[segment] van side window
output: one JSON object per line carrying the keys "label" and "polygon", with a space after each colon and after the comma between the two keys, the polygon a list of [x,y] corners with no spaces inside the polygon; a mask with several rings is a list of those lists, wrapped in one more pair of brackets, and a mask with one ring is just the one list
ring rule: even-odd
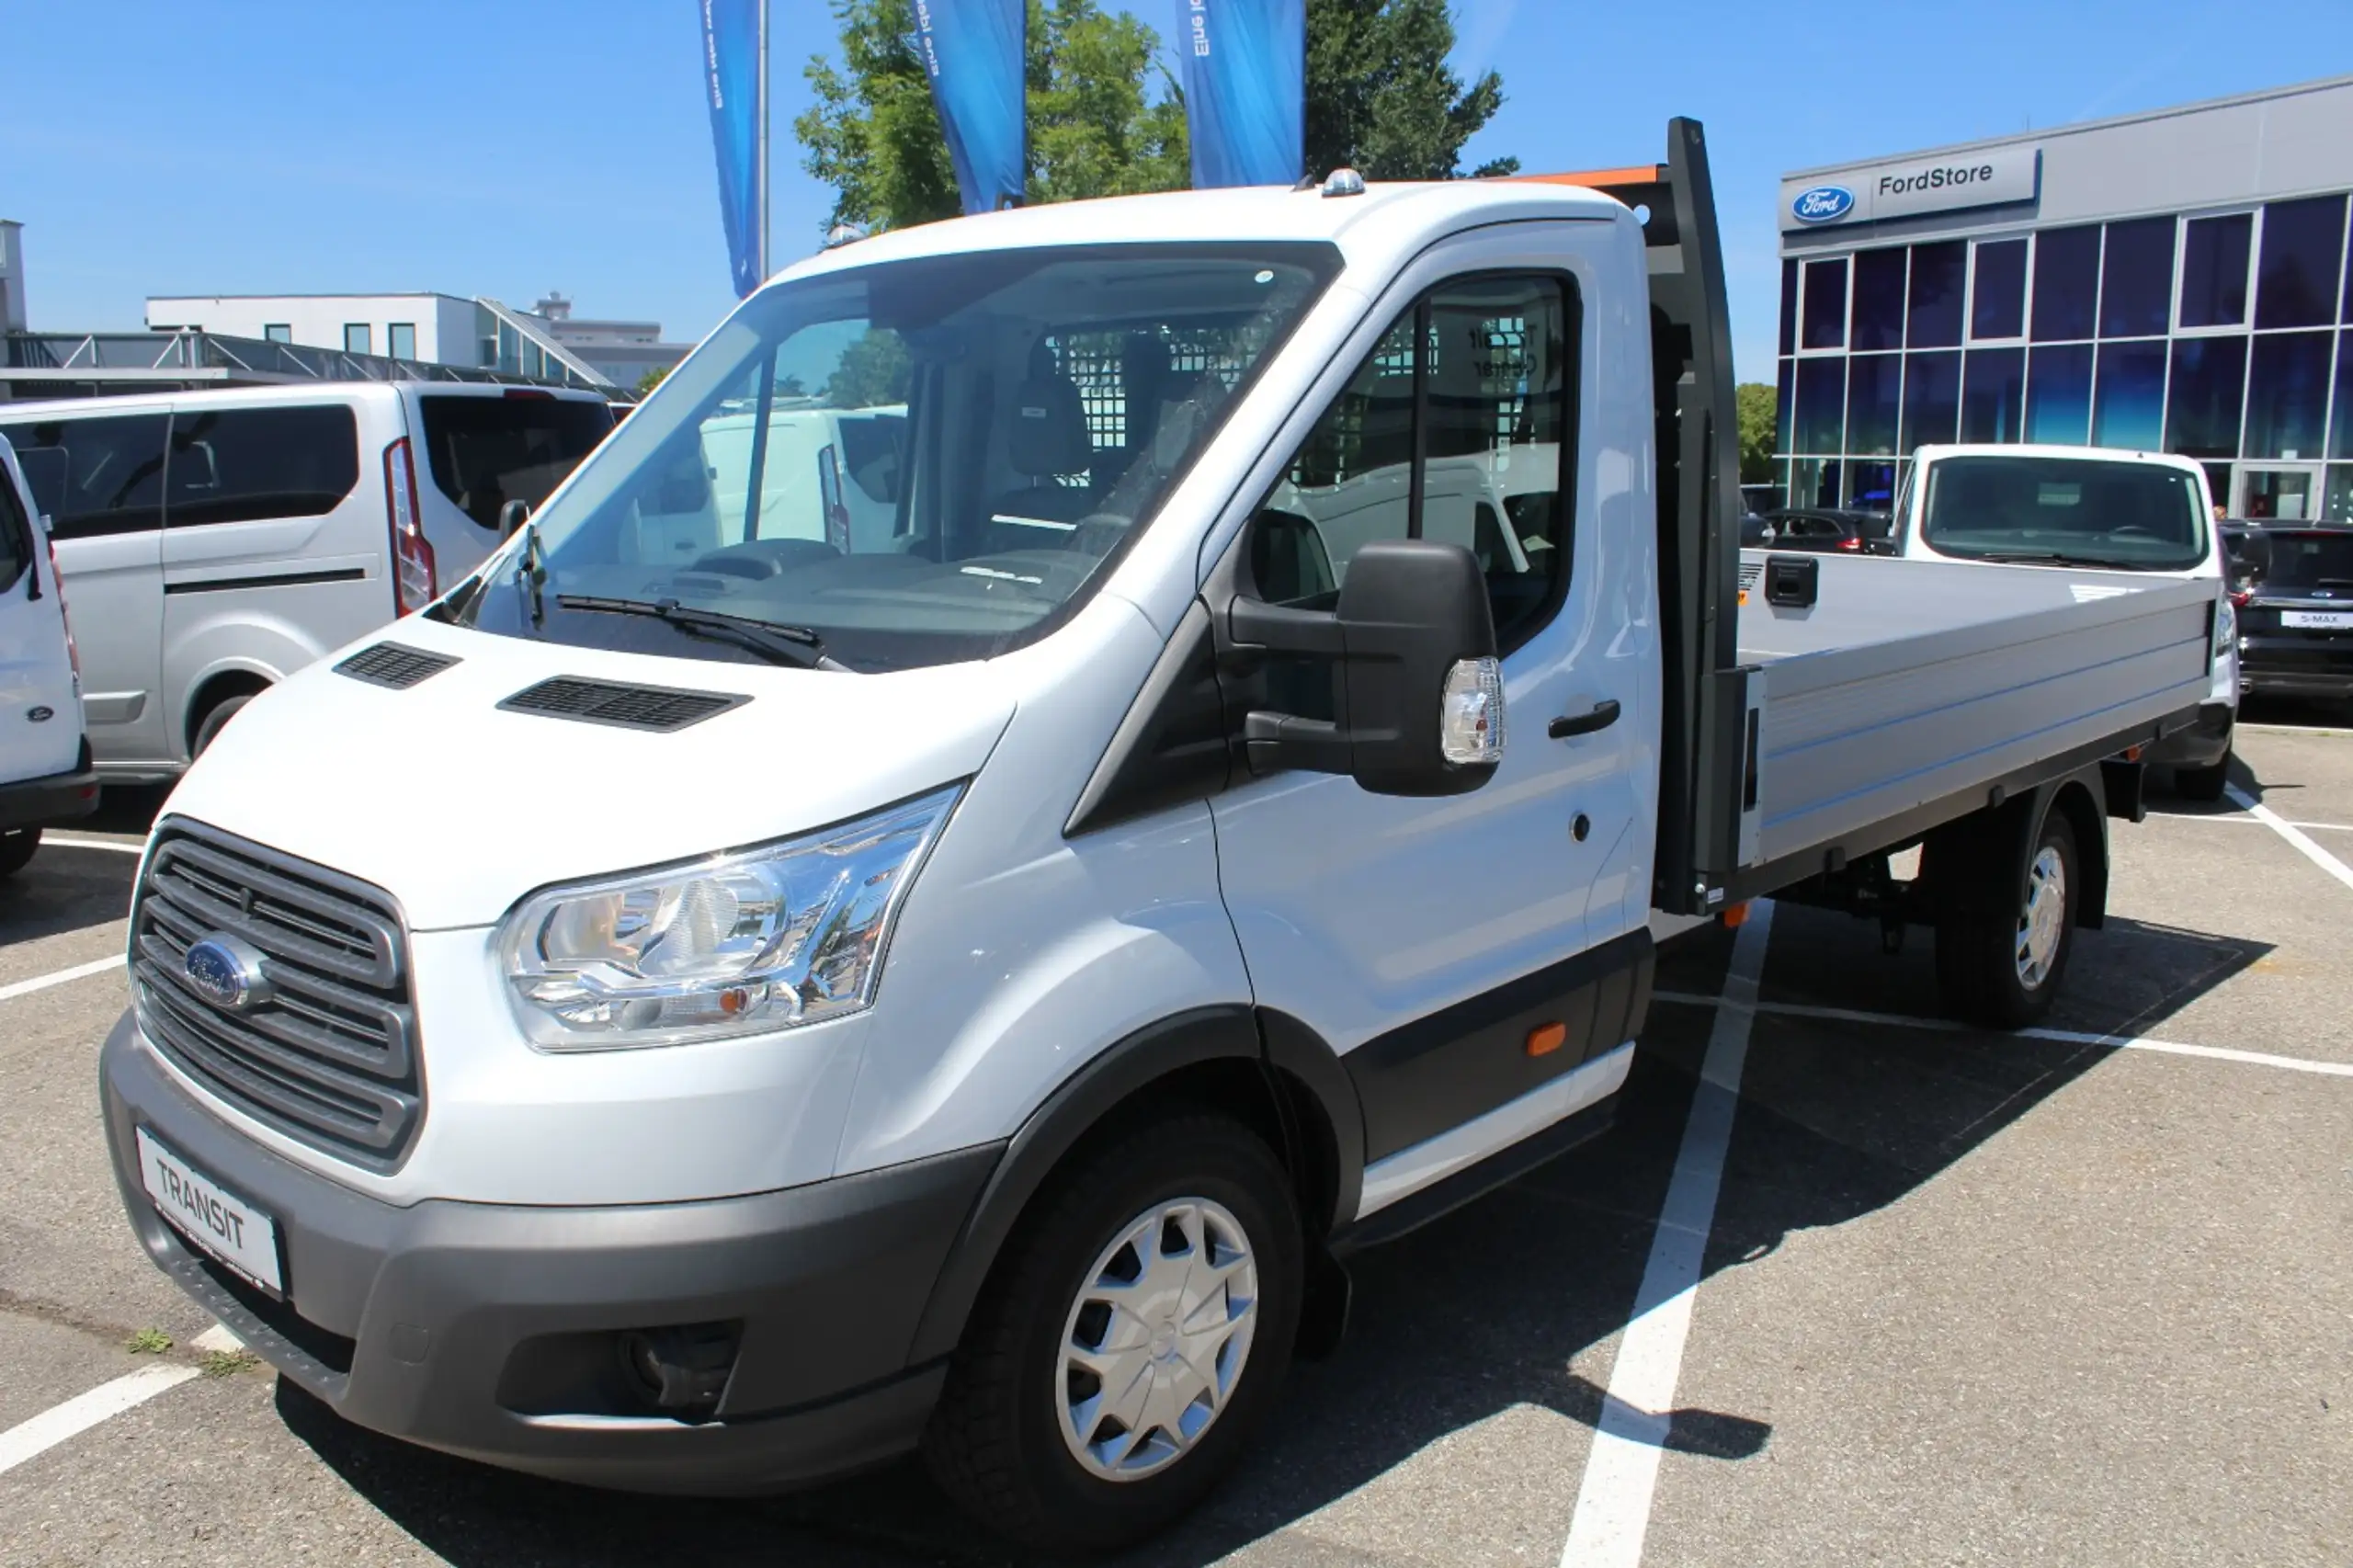
{"label": "van side window", "polygon": [[32,491],[35,508],[51,517],[53,538],[59,540],[156,529],[161,528],[166,415],[152,414],[44,421],[0,426],[15,449]]}
{"label": "van side window", "polygon": [[1373,539],[1427,538],[1461,544],[1476,557],[1486,578],[1499,646],[1507,653],[1549,622],[1565,596],[1571,567],[1578,313],[1574,283],[1558,277],[1495,276],[1465,278],[1439,286],[1401,314],[1304,441],[1253,524],[1252,552],[1260,591],[1271,601],[1325,608],[1336,597],[1354,554]]}
{"label": "van side window", "polygon": [[349,405],[321,405],[181,411],[173,415],[165,489],[167,525],[176,527],[324,515],[337,506],[356,487],[359,475],[357,421]]}
{"label": "van side window", "polygon": [[0,471],[0,595],[15,590],[33,558],[32,553],[38,547],[34,529],[17,500],[13,485],[4,471]]}
{"label": "van side window", "polygon": [[602,400],[562,399],[544,394],[490,397],[450,393],[419,395],[425,458],[435,486],[479,527],[495,528],[505,502],[519,498],[535,509],[613,427],[611,409]]}

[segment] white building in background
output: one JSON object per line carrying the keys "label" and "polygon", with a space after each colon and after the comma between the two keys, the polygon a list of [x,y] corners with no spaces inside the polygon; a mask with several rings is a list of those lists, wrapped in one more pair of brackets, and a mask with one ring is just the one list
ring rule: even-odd
{"label": "white building in background", "polygon": [[0,218],[0,333],[27,331],[27,318],[20,222]]}
{"label": "white building in background", "polygon": [[552,292],[532,312],[516,311],[487,298],[421,292],[381,294],[151,296],[146,302],[146,325],[156,332],[180,328],[416,361],[554,378],[566,369],[576,378],[631,390],[649,369],[675,365],[692,346],[662,343],[658,323],[574,320],[569,301]]}

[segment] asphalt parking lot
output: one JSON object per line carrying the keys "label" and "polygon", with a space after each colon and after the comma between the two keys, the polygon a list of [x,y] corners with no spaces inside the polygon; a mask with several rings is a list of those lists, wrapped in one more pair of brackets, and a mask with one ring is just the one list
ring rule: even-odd
{"label": "asphalt parking lot", "polygon": [[[2308,710],[2248,715],[2234,801],[2200,809],[2158,795],[2148,823],[2117,825],[2109,928],[2081,935],[2060,1009],[2031,1037],[1938,1025],[1927,939],[1884,956],[1877,927],[1797,907],[1673,947],[1615,1132],[1360,1263],[1350,1338],[1334,1359],[1299,1369],[1269,1437],[1205,1512],[1133,1561],[1159,1564],[1664,1563],[2347,1563],[2353,1552],[2353,735]],[[119,956],[135,842],[153,798],[120,801],[0,891],[0,1563],[612,1564],[670,1562],[869,1565],[998,1562],[910,1463],[807,1495],[748,1504],[631,1498],[539,1483],[404,1447],[351,1428],[261,1369],[198,1345],[210,1323],[144,1261],[121,1218],[95,1108],[97,1045],[125,1002]],[[1694,1088],[1708,1077],[1739,1085],[1712,1212],[1694,1207],[1714,1172]],[[59,1406],[136,1373],[153,1396],[55,1442]],[[127,1348],[146,1329],[172,1339],[168,1351]]]}

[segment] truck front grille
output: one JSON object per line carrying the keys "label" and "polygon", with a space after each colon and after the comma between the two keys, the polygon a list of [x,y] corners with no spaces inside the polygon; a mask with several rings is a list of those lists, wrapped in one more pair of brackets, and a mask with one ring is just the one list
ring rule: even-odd
{"label": "truck front grille", "polygon": [[[145,1035],[166,1058],[222,1097],[293,1138],[371,1169],[390,1169],[404,1156],[423,1117],[424,1096],[404,930],[391,897],[365,883],[200,824],[174,820],[160,833],[133,903],[131,944],[135,1000]],[[236,998],[190,977],[189,949],[210,939],[229,952],[249,955],[263,985]]]}

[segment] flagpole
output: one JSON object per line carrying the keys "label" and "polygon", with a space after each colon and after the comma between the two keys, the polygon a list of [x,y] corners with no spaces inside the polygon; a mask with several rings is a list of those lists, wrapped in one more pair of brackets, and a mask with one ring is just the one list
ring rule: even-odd
{"label": "flagpole", "polygon": [[769,120],[768,0],[759,0],[757,36],[757,82],[755,105],[758,127],[756,166],[758,237],[757,244],[759,279],[763,284],[770,275],[769,171]]}

